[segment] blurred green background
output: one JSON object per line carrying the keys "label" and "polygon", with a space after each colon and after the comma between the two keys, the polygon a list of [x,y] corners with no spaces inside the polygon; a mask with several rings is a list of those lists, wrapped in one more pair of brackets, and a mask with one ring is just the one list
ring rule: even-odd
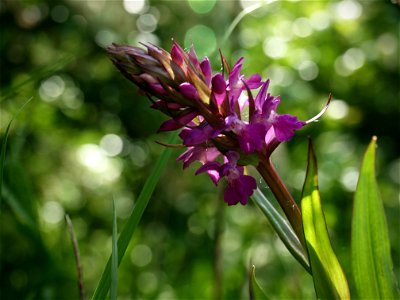
{"label": "blurred green background", "polygon": [[[1,92],[0,99],[0,127],[2,138],[8,123],[28,99],[33,98],[16,117],[11,128],[7,153],[1,214],[1,299],[78,299],[78,292],[73,250],[64,219],[66,212],[71,217],[80,245],[86,295],[91,297],[111,251],[112,199],[116,202],[119,229],[123,226],[155,161],[164,149],[154,141],[166,141],[167,135],[155,133],[164,118],[159,112],[149,109],[149,101],[137,94],[137,89],[119,73],[106,56],[104,47],[114,42],[138,46],[138,42],[151,42],[170,50],[172,38],[188,47],[193,42],[200,57],[210,55],[215,71],[220,68],[217,49],[221,48],[231,65],[241,56],[246,57],[243,72],[247,77],[256,72],[271,80],[270,88],[273,95],[281,95],[280,113],[294,114],[304,121],[319,112],[332,91],[333,100],[328,111],[321,120],[306,127],[274,153],[274,160],[281,175],[298,200],[300,196],[306,165],[307,136],[313,137],[319,162],[322,199],[333,246],[351,282],[349,247],[352,201],[362,155],[373,134],[378,136],[378,178],[388,220],[396,276],[399,278],[400,253],[399,220],[400,148],[399,137],[399,6],[388,1],[264,1],[262,8],[246,14],[227,40],[222,40],[234,18],[261,1],[69,1],[1,0],[0,5]],[[205,175],[195,177],[196,165],[182,172],[181,164],[172,160],[158,185],[119,270],[119,299],[230,299],[247,298],[247,273],[251,262],[256,265],[258,280],[272,299],[309,299],[314,297],[312,279],[289,254],[259,210],[254,205],[227,207],[220,198],[220,193]],[[182,151],[178,149],[173,154],[176,158]],[[259,185],[268,194],[264,182]]]}

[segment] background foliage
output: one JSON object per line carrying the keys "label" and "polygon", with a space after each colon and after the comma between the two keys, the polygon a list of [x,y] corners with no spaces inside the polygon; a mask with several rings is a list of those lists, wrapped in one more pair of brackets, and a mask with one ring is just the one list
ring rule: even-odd
{"label": "background foliage", "polygon": [[[362,155],[372,135],[378,135],[378,178],[388,220],[396,277],[400,277],[399,203],[400,165],[398,136],[399,128],[399,7],[389,1],[266,1],[262,8],[247,15],[223,44],[222,39],[232,21],[244,9],[258,1],[68,1],[2,0],[0,4],[1,93],[0,98],[0,128],[3,135],[9,121],[29,98],[34,97],[18,116],[11,128],[7,153],[1,212],[1,298],[6,299],[69,299],[78,297],[74,257],[64,218],[65,213],[69,214],[77,234],[81,252],[86,293],[91,297],[111,250],[112,202],[114,197],[118,219],[118,228],[122,228],[153,165],[162,150],[154,141],[168,139],[163,135],[154,135],[163,118],[161,114],[148,108],[148,101],[137,94],[137,89],[117,72],[106,56],[103,48],[113,42],[136,45],[140,42],[152,42],[169,50],[172,38],[188,47],[192,40],[199,56],[209,55],[217,70],[219,63],[216,49],[220,47],[231,64],[242,55],[246,58],[244,72],[247,76],[255,72],[271,79],[272,94],[281,96],[280,113],[291,113],[306,121],[323,107],[330,91],[334,99],[327,113],[320,121],[301,130],[291,142],[281,146],[273,156],[279,171],[298,201],[306,168],[307,135],[313,138],[318,159],[321,194],[333,245],[347,275],[351,275],[349,250],[352,200]],[[119,270],[119,295],[121,299],[209,298],[221,296],[226,299],[245,297],[247,289],[246,282],[250,261],[256,265],[258,281],[271,298],[309,298],[314,296],[312,280],[293,259],[273,232],[263,215],[254,205],[229,207],[224,206],[217,190],[205,175],[194,177],[194,167],[182,172],[181,165],[171,160],[157,188]],[[181,151],[175,149],[173,154],[176,158]],[[264,184],[259,185],[268,193]]]}

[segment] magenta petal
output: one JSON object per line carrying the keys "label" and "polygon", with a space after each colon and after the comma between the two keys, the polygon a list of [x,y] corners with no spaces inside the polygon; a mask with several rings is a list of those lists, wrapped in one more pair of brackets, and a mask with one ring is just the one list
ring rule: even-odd
{"label": "magenta petal", "polygon": [[197,112],[190,112],[183,114],[175,119],[177,120],[176,121],[181,124],[184,125],[188,124],[191,121],[200,113]]}
{"label": "magenta petal", "polygon": [[294,131],[299,129],[303,127],[306,123],[297,119],[297,117],[285,114],[286,115],[276,115],[275,118],[273,125],[276,137],[276,139],[280,142],[286,141],[290,140],[293,136],[294,135]]}
{"label": "magenta petal", "polygon": [[180,84],[179,88],[182,95],[187,98],[195,100],[199,99],[198,93],[195,87],[191,84],[187,82]]}
{"label": "magenta petal", "polygon": [[206,56],[203,61],[200,63],[200,67],[205,78],[206,85],[209,86],[210,86],[211,81],[212,71],[211,65],[209,60]]}
{"label": "magenta petal", "polygon": [[212,170],[217,171],[219,170],[221,166],[220,163],[216,162],[210,162],[206,163],[202,166],[196,171],[195,175],[201,174],[201,173],[210,171]]}
{"label": "magenta petal", "polygon": [[239,182],[237,187],[241,196],[240,202],[242,205],[246,205],[249,197],[252,195],[257,186],[256,180],[252,177],[247,175],[244,175],[240,177]]}
{"label": "magenta petal", "polygon": [[263,85],[262,87],[258,93],[255,99],[254,99],[256,107],[257,110],[261,111],[266,97],[266,93],[268,89],[270,81],[271,80],[267,80]]}
{"label": "magenta petal", "polygon": [[231,185],[228,185],[225,190],[224,195],[224,201],[229,205],[235,205],[241,201],[241,198],[237,191],[235,187]]}
{"label": "magenta petal", "polygon": [[171,119],[162,123],[157,132],[168,131],[170,131],[178,129],[184,126],[182,124],[178,122],[173,119]]}
{"label": "magenta petal", "polygon": [[177,65],[181,66],[183,64],[184,58],[184,53],[182,53],[181,49],[174,41],[171,51],[171,55],[172,59]]}
{"label": "magenta petal", "polygon": [[217,185],[221,177],[219,172],[220,166],[221,165],[217,162],[210,162],[205,164],[196,171],[195,175],[197,175],[204,172],[207,172],[214,184]]}
{"label": "magenta petal", "polygon": [[261,80],[261,76],[259,74],[255,74],[251,76],[246,81],[247,86],[251,89],[255,89],[259,88],[262,84]]}

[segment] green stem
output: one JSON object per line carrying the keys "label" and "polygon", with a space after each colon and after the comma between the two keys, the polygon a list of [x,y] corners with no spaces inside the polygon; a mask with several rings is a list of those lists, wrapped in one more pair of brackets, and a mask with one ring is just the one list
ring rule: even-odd
{"label": "green stem", "polygon": [[268,185],[273,193],[286,216],[304,249],[307,249],[304,237],[302,222],[302,218],[300,209],[277,172],[269,158],[261,157],[257,168],[257,169]]}

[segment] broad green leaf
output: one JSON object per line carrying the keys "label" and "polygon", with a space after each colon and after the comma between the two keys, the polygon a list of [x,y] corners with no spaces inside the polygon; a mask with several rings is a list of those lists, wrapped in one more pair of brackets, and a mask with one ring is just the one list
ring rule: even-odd
{"label": "broad green leaf", "polygon": [[118,240],[117,231],[117,219],[116,212],[115,201],[113,201],[113,219],[112,240],[112,246],[111,267],[111,280],[110,295],[110,299],[113,300],[117,300],[117,295],[118,273],[118,251],[117,238]]}
{"label": "broad green leaf", "polygon": [[256,279],[255,272],[255,267],[256,266],[252,265],[249,276],[249,299],[251,300],[268,299],[267,295],[266,294],[263,290],[258,283]]}
{"label": "broad green leaf", "polygon": [[[118,265],[120,264],[131,239],[147,205],[164,169],[171,154],[171,148],[166,148],[158,159],[152,172],[146,181],[134,207],[132,213],[119,236],[117,245],[118,247]],[[105,299],[109,290],[111,281],[111,257],[110,257],[104,270],[98,285],[92,298],[94,300]],[[178,134],[173,134],[168,143],[174,144]]]}
{"label": "broad green leaf", "polygon": [[350,295],[346,277],[332,248],[330,241],[322,208],[318,185],[317,164],[311,141],[309,141],[309,146],[308,163],[305,182],[303,188],[301,204],[303,225],[304,231],[314,283],[316,294],[319,299],[350,299]]}
{"label": "broad green leaf", "polygon": [[268,198],[257,188],[253,194],[252,198],[255,203],[265,215],[273,228],[289,251],[300,263],[307,271],[307,272],[311,273],[307,255],[304,250],[300,242],[291,226],[290,226],[286,220],[275,208],[270,202]]}
{"label": "broad green leaf", "polygon": [[393,267],[390,254],[390,245],[386,220],[383,205],[378,188],[375,175],[375,159],[376,137],[374,137],[371,142],[366,151],[362,165],[354,200],[354,205],[352,225],[352,237],[351,246],[353,274],[355,281],[355,286],[360,299],[399,299],[395,286],[395,282],[393,274]]}

